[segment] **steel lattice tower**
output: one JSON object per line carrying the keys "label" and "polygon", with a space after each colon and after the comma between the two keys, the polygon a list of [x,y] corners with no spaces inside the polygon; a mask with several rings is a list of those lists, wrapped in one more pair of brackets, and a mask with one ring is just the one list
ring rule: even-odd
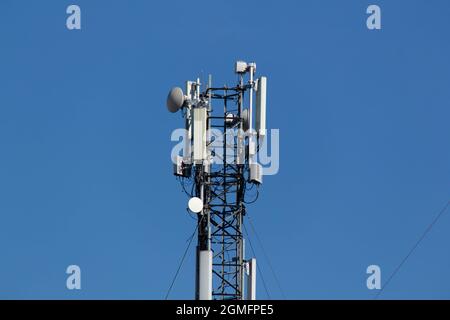
{"label": "steel lattice tower", "polygon": [[[199,202],[198,206],[189,203],[190,210],[197,214],[198,228],[196,267],[196,299],[226,299],[237,300],[244,299],[244,283],[245,273],[249,275],[249,287],[246,294],[250,298],[254,298],[256,265],[255,259],[246,262],[244,252],[243,221],[245,214],[245,194],[248,184],[258,187],[262,181],[261,166],[251,161],[257,150],[257,142],[261,139],[259,132],[265,133],[265,77],[260,89],[264,85],[264,101],[257,94],[257,114],[261,115],[257,121],[256,132],[252,132],[252,101],[253,91],[258,89],[258,81],[252,80],[257,65],[238,62],[235,67],[239,77],[238,84],[233,87],[211,87],[211,78],[205,92],[200,92],[200,81],[188,81],[186,88],[187,96],[178,88],[172,89],[168,98],[168,107],[171,113],[183,108],[186,125],[186,138],[183,157],[179,156],[174,161],[174,174],[179,177],[184,189],[194,202]],[[245,73],[250,73],[250,80],[244,84]],[[243,108],[248,93],[249,109]],[[190,183],[191,192],[186,191],[186,183]]]}
{"label": "steel lattice tower", "polygon": [[[210,171],[204,175],[204,179],[196,179],[196,185],[199,190],[203,187],[205,191],[206,209],[209,222],[205,221],[199,230],[198,240],[199,246],[203,246],[210,228],[211,249],[213,253],[212,266],[213,285],[212,290],[212,298],[225,299],[243,299],[244,253],[244,247],[242,228],[243,217],[245,213],[245,207],[243,202],[244,184],[244,164],[238,164],[236,158],[228,162],[229,154],[237,155],[238,151],[236,137],[231,137],[234,142],[228,145],[230,139],[227,135],[227,130],[240,127],[242,123],[240,115],[242,96],[245,89],[241,87],[230,88],[222,88],[210,89],[212,99],[217,99],[223,101],[223,110],[221,115],[208,117],[210,127],[220,131],[223,138],[222,149],[223,161],[219,164],[210,165]],[[228,105],[235,105],[239,120],[230,126],[226,116],[230,115]],[[198,219],[203,219],[199,214]]]}

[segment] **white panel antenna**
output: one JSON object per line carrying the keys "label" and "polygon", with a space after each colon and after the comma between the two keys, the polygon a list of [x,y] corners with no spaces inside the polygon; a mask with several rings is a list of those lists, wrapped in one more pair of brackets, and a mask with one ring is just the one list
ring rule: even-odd
{"label": "white panel antenna", "polygon": [[199,268],[199,300],[212,300],[212,250],[202,250],[198,252]]}
{"label": "white panel antenna", "polygon": [[266,105],[267,77],[259,77],[256,94],[256,124],[255,128],[260,137],[264,137],[266,134]]}
{"label": "white panel antenna", "polygon": [[193,114],[193,160],[195,164],[202,164],[205,159],[207,155],[206,148],[206,141],[207,113],[207,109],[203,107],[198,108],[192,108]]}
{"label": "white panel antenna", "polygon": [[[185,152],[183,154],[184,158],[184,162],[190,164],[192,163],[192,123],[193,121],[191,115],[192,112],[190,103],[188,103],[188,107],[186,108],[185,123],[185,131],[186,129],[185,138],[185,142],[183,151]],[[196,87],[195,82],[191,81],[186,81],[186,95],[189,101],[191,102],[194,100]]]}

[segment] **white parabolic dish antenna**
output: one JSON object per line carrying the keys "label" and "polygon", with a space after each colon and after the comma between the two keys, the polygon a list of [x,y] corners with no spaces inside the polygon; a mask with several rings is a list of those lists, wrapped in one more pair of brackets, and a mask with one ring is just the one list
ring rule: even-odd
{"label": "white parabolic dish antenna", "polygon": [[195,213],[198,213],[202,211],[203,209],[203,202],[200,198],[196,197],[192,197],[189,201],[188,204],[189,210]]}
{"label": "white parabolic dish antenna", "polygon": [[167,98],[167,107],[170,112],[174,113],[176,112],[183,106],[184,102],[184,94],[181,88],[177,87],[173,87],[170,91]]}

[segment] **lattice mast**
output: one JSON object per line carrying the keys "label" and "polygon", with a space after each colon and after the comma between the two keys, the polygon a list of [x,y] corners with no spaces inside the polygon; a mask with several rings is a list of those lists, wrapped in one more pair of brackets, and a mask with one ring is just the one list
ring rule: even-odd
{"label": "lattice mast", "polygon": [[[204,300],[217,299],[244,299],[244,281],[247,274],[246,299],[255,299],[256,283],[256,259],[246,260],[244,250],[243,221],[245,215],[246,189],[253,188],[257,189],[262,182],[262,167],[256,160],[258,148],[265,135],[266,83],[265,77],[254,80],[256,64],[237,61],[234,69],[238,76],[238,83],[232,87],[211,87],[211,76],[205,90],[201,91],[200,80],[186,82],[186,94],[178,87],[171,89],[167,101],[167,106],[170,112],[182,111],[185,121],[184,144],[183,153],[173,157],[175,175],[179,178],[184,190],[190,197],[188,205],[190,211],[197,215],[197,231],[198,237],[196,255],[196,299]],[[256,95],[256,130],[253,129],[253,107],[254,95]]]}

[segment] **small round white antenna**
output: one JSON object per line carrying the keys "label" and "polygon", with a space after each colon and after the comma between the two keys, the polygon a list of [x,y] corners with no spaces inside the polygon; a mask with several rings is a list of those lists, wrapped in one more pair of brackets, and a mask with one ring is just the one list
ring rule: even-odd
{"label": "small round white antenna", "polygon": [[183,106],[185,98],[182,89],[178,87],[173,87],[170,91],[167,98],[167,107],[170,112],[174,113],[176,112]]}
{"label": "small round white antenna", "polygon": [[196,197],[192,197],[189,201],[188,204],[189,210],[195,213],[198,213],[202,211],[203,209],[203,202],[200,198]]}

